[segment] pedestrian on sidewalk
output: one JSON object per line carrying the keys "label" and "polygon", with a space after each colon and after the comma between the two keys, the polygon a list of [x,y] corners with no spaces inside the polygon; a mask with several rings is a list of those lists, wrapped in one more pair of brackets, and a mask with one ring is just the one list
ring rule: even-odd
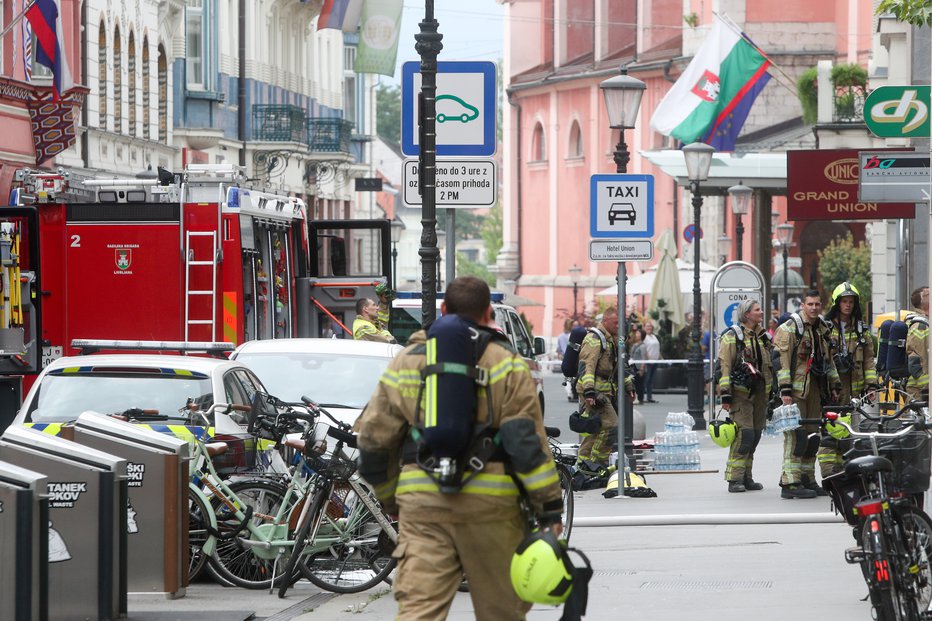
{"label": "pedestrian on sidewalk", "polygon": [[644,323],[644,359],[650,361],[645,365],[644,384],[644,390],[646,399],[646,403],[656,403],[657,401],[653,399],[653,389],[654,377],[658,367],[657,361],[662,359],[660,344],[658,337],[654,333],[653,322],[649,320]]}
{"label": "pedestrian on sidewalk", "polygon": [[762,436],[766,420],[767,405],[772,383],[771,353],[772,343],[767,333],[762,327],[763,309],[757,301],[750,299],[740,302],[737,311],[737,323],[724,332],[720,340],[719,359],[722,374],[718,384],[723,409],[730,414],[730,418],[737,426],[736,438],[730,447],[724,478],[728,483],[728,491],[732,493],[762,490],[764,485],[753,480],[752,471],[754,454]]}
{"label": "pedestrian on sidewalk", "polygon": [[[821,318],[822,300],[818,290],[810,290],[804,296],[800,313],[793,313],[790,318],[778,328],[775,340],[775,350],[779,352],[778,380],[783,405],[797,404],[801,418],[820,418],[822,406],[837,402],[841,387],[837,371],[831,357],[830,340],[830,326]],[[820,428],[818,424],[807,424],[784,433],[783,470],[780,481],[782,498],[813,498],[827,493],[816,483],[815,462],[820,440]]]}
{"label": "pedestrian on sidewalk", "polygon": [[[476,365],[487,380],[481,388],[478,384],[473,425],[477,431],[488,425],[481,437],[496,441],[472,445],[494,445],[489,454],[472,451],[456,459],[463,477],[441,489],[444,472],[429,465],[444,460],[432,453],[417,417],[426,415],[420,408],[422,373],[429,357],[445,351],[439,336],[420,331],[412,335],[409,345],[389,364],[358,423],[359,473],[373,488],[388,512],[398,515],[400,531],[394,556],[399,561],[393,587],[400,621],[431,621],[446,618],[464,573],[468,580],[476,619],[522,621],[532,605],[519,599],[509,578],[512,557],[525,535],[526,522],[516,481],[520,481],[541,530],[561,536],[562,493],[543,424],[541,409],[528,365],[493,327],[489,286],[475,277],[458,277],[447,286],[442,305],[443,316],[456,315],[477,334],[489,339]],[[469,467],[477,460],[485,466],[475,471]],[[465,345],[472,354],[475,343],[467,338]],[[441,412],[433,411],[432,417],[440,420]],[[442,373],[459,373],[454,368]]]}
{"label": "pedestrian on sidewalk", "polygon": [[[643,340],[646,333],[638,326],[634,326],[630,332],[628,338],[629,352],[629,360],[634,361],[642,360],[646,358],[645,347]],[[643,404],[645,394],[644,389],[644,377],[646,365],[632,363],[631,367],[635,372],[633,376],[634,386],[637,398],[635,404],[639,405]]]}

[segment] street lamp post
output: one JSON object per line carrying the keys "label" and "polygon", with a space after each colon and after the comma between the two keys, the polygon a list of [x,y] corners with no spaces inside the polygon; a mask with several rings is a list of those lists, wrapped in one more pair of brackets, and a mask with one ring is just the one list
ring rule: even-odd
{"label": "street lamp post", "polygon": [[683,147],[684,156],[691,190],[695,232],[693,253],[694,259],[693,308],[692,329],[692,347],[688,357],[687,368],[688,401],[687,410],[694,420],[694,429],[706,429],[706,422],[703,415],[704,380],[703,363],[701,347],[701,317],[700,254],[700,235],[701,209],[703,202],[700,192],[700,183],[707,180],[714,150],[710,145],[696,142]]}
{"label": "street lamp post", "polygon": [[787,312],[788,296],[788,257],[789,249],[792,244],[794,229],[793,224],[785,223],[776,227],[776,236],[782,248],[783,262],[783,304],[780,312]]}
{"label": "street lamp post", "polygon": [[[634,128],[636,121],[642,96],[646,87],[645,83],[635,78],[628,76],[626,68],[622,67],[619,75],[600,82],[600,87],[603,93],[609,124],[612,129],[619,129],[619,141],[613,154],[613,159],[616,165],[616,172],[622,174],[627,173],[627,167],[630,157],[624,137],[625,129]],[[617,310],[618,318],[617,363],[617,410],[619,422],[618,436],[623,445],[624,460],[618,460],[622,464],[627,463],[633,467],[633,410],[628,407],[625,388],[625,369],[627,364],[626,339],[626,310],[625,299],[626,275],[625,262],[620,261],[617,268]],[[618,476],[618,496],[623,498],[624,477]]]}
{"label": "street lamp post", "polygon": [[737,260],[742,260],[743,250],[743,237],[744,229],[742,217],[748,213],[753,190],[749,187],[740,183],[727,189],[732,201],[732,209],[733,213],[736,217],[736,224]]}
{"label": "street lamp post", "polygon": [[419,174],[419,187],[422,198],[422,231],[419,252],[422,264],[422,326],[427,329],[436,317],[436,290],[440,280],[438,273],[440,266],[436,232],[436,125],[437,57],[442,49],[442,35],[438,31],[439,25],[434,16],[434,0],[425,0],[425,17],[419,24],[419,32],[415,34],[415,48],[420,57],[421,89],[419,96],[419,115],[420,143],[418,168]]}
{"label": "street lamp post", "polygon": [[391,286],[393,290],[397,290],[397,260],[398,254],[397,245],[401,240],[402,234],[406,227],[402,221],[395,219],[393,219],[390,225],[390,231],[392,246],[392,250],[391,254],[392,260],[392,277]]}
{"label": "street lamp post", "polygon": [[578,294],[578,285],[579,279],[582,269],[575,264],[568,269],[573,288],[573,314],[572,318],[574,322],[578,320],[578,308],[577,304]]}

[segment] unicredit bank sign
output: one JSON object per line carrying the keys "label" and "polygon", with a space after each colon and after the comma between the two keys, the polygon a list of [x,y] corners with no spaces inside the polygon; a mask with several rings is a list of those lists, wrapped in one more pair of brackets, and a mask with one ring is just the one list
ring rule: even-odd
{"label": "unicredit bank sign", "polygon": [[828,150],[787,151],[788,220],[830,220],[910,218],[915,217],[915,206],[911,203],[882,203],[860,202],[858,198],[858,151],[852,149]]}

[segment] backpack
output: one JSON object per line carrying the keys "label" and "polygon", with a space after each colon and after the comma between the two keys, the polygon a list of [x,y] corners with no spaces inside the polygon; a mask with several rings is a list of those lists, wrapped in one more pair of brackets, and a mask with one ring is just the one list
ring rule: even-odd
{"label": "backpack", "polygon": [[566,378],[574,378],[578,376],[579,372],[579,355],[582,343],[587,333],[591,332],[595,334],[599,337],[603,352],[608,346],[607,342],[599,330],[577,326],[571,330],[566,350],[561,363],[561,371]]}
{"label": "backpack", "polygon": [[886,345],[886,353],[884,365],[886,374],[893,379],[904,379],[910,376],[909,364],[906,352],[906,342],[909,330],[914,324],[920,323],[928,327],[928,320],[921,315],[911,314],[903,321],[894,321],[890,326],[886,343],[882,343],[879,349]]}
{"label": "backpack", "polygon": [[492,420],[491,399],[487,399],[487,416],[483,424],[477,424],[478,389],[488,386],[488,371],[477,364],[492,339],[508,342],[490,330],[480,328],[455,314],[448,314],[436,320],[427,331],[426,364],[420,373],[421,379],[413,423],[410,432],[416,451],[415,461],[422,470],[436,482],[443,493],[455,493],[483,469],[500,444],[498,434],[491,429]]}
{"label": "backpack", "polygon": [[887,368],[886,363],[888,352],[889,335],[891,327],[894,321],[889,318],[881,324],[879,332],[878,347],[876,362],[876,371],[881,374],[885,373]]}
{"label": "backpack", "polygon": [[[713,386],[717,387],[722,375],[721,361],[717,358],[714,365],[713,372]],[[733,325],[727,328],[719,337],[720,341],[729,331],[734,332],[739,343],[743,345],[743,330],[739,330]],[[739,349],[739,358],[741,357],[740,348]]]}

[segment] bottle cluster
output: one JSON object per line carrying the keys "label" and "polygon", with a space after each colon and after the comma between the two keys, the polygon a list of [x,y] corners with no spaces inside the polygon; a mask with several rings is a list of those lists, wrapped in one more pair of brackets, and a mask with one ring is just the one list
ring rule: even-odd
{"label": "bottle cluster", "polygon": [[668,413],[663,431],[655,434],[654,443],[654,451],[655,455],[654,468],[658,470],[700,470],[699,440],[697,432],[692,430],[693,422],[692,416],[686,412]]}

